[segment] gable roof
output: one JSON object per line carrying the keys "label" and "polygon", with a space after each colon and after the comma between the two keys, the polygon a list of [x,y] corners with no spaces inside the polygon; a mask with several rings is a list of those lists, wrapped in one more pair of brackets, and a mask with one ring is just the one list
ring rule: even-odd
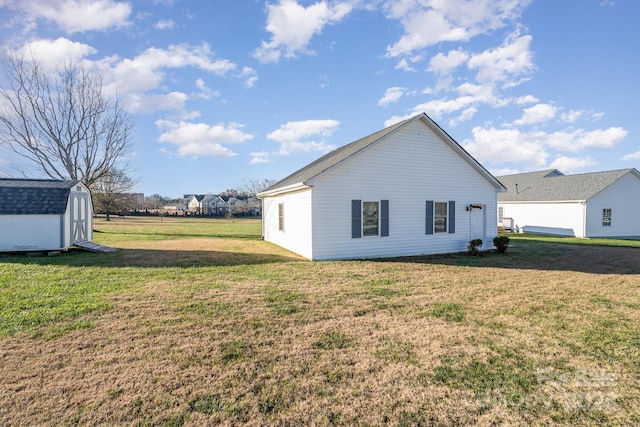
{"label": "gable roof", "polygon": [[27,214],[35,215],[38,214],[65,214],[70,191],[72,187],[80,182],[76,180],[69,181],[55,180],[20,179],[0,179],[0,214],[6,215]]}
{"label": "gable roof", "polygon": [[537,202],[550,201],[587,201],[627,174],[632,173],[640,179],[640,174],[635,168],[568,175],[564,175],[555,169],[526,173],[501,176],[497,178],[507,187],[507,192],[499,194],[497,199],[501,202],[516,201],[533,201]]}
{"label": "gable roof", "polygon": [[426,114],[422,113],[417,115],[343,146],[323,156],[281,180],[257,195],[260,197],[267,196],[307,187],[310,180],[331,169],[361,151],[379,142],[399,129],[415,121],[420,120],[439,136],[473,167],[477,170],[500,191],[506,190],[500,182],[469,154],[449,135]]}

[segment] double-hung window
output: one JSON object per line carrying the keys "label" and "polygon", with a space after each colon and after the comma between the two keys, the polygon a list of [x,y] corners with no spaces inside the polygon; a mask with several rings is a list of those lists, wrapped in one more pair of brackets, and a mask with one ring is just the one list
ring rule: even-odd
{"label": "double-hung window", "polygon": [[426,219],[425,234],[446,233],[452,234],[455,233],[455,201],[439,202],[431,200],[426,200]]}
{"label": "double-hung window", "polygon": [[375,202],[364,201],[362,204],[362,224],[363,230],[362,234],[364,237],[371,236],[379,236],[379,202],[375,201]]}
{"label": "double-hung window", "polygon": [[447,202],[435,202],[434,223],[434,233],[447,233]]}
{"label": "double-hung window", "polygon": [[602,225],[605,226],[611,226],[612,222],[612,209],[608,208],[604,208],[606,209],[603,209],[602,221]]}
{"label": "double-hung window", "polygon": [[372,201],[352,200],[352,238],[356,238],[377,236],[384,237],[389,236],[389,200]]}
{"label": "double-hung window", "polygon": [[279,226],[278,230],[284,232],[284,219],[285,221],[284,212],[284,203],[279,203],[278,206],[278,217],[279,223],[278,221]]}

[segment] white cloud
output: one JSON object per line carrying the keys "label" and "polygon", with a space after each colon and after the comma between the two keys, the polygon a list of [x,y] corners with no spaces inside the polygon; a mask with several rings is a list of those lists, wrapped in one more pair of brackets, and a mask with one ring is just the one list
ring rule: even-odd
{"label": "white cloud", "polygon": [[327,143],[324,139],[331,136],[341,123],[335,120],[306,120],[288,122],[266,136],[269,139],[277,142],[281,145],[278,154],[283,155],[288,155],[297,152],[328,152],[335,148],[335,146]]}
{"label": "white cloud", "polygon": [[405,58],[403,58],[396,64],[395,68],[403,71],[412,72],[416,72],[417,70],[409,65],[409,61]]}
{"label": "white cloud", "polygon": [[43,19],[54,22],[60,28],[68,34],[96,30],[106,30],[110,28],[129,25],[128,19],[132,10],[130,3],[111,0],[21,0],[8,4],[14,8],[18,8],[25,12],[31,20]]}
{"label": "white cloud", "polygon": [[242,125],[235,123],[209,125],[204,123],[176,122],[165,120],[158,120],[156,123],[157,128],[162,131],[158,141],[175,145],[179,156],[190,156],[211,155],[216,157],[227,158],[237,155],[225,145],[242,143],[247,141],[253,139],[253,135],[246,133],[242,131]]}
{"label": "white cloud", "polygon": [[555,149],[566,152],[578,152],[590,148],[609,148],[614,146],[625,138],[629,132],[620,127],[611,127],[603,130],[601,129],[591,131],[587,131],[583,129],[579,129],[568,132],[561,131],[548,134],[546,144]]}
{"label": "white cloud", "polygon": [[518,17],[531,0],[402,0],[386,0],[385,5],[388,18],[400,20],[404,30],[404,35],[394,44],[387,47],[387,55],[393,57],[405,55],[441,42],[467,41],[480,34],[500,28]]}
{"label": "white cloud", "polygon": [[202,99],[210,99],[213,97],[219,97],[221,92],[213,90],[206,86],[206,84],[203,79],[199,78],[195,81],[195,86],[199,89],[199,93],[195,96]]}
{"label": "white cloud", "polygon": [[397,101],[405,94],[406,88],[398,87],[393,87],[386,89],[385,94],[378,102],[378,106],[384,106],[393,103]]}
{"label": "white cloud", "polygon": [[555,158],[553,162],[549,166],[549,168],[561,170],[564,173],[578,172],[583,170],[597,163],[589,156],[583,157],[569,157],[562,155]]}
{"label": "white cloud", "polygon": [[632,161],[639,160],[640,162],[640,151],[636,151],[636,152],[624,155],[621,160],[628,161]]}
{"label": "white cloud", "polygon": [[519,97],[514,100],[515,104],[519,105],[530,104],[539,102],[539,99],[531,95],[524,95],[526,96]]}
{"label": "white cloud", "polygon": [[146,95],[131,94],[126,98],[127,108],[133,111],[144,113],[151,113],[155,111],[177,110],[181,110],[183,109],[188,98],[188,96],[181,92],[172,92],[165,94],[144,94]]}
{"label": "white cloud", "polygon": [[590,157],[568,157],[564,153],[576,153],[591,148],[609,148],[621,141],[627,134],[626,130],[614,127],[603,130],[588,131],[581,129],[566,131],[549,132],[539,131],[523,132],[518,129],[503,129],[476,127],[472,130],[473,139],[464,142],[465,148],[478,160],[489,164],[512,163],[525,163],[529,169],[543,168],[552,149],[555,153],[557,164],[564,161],[567,166],[563,169],[577,169],[589,166]]}
{"label": "white cloud", "polygon": [[263,152],[252,152],[251,154],[252,158],[250,162],[250,164],[257,164],[272,163],[271,157],[271,153],[269,152],[261,151]]}
{"label": "white cloud", "polygon": [[560,115],[560,119],[565,122],[571,123],[575,123],[584,113],[584,111],[580,110],[572,110],[566,113],[563,113]]}
{"label": "white cloud", "polygon": [[518,129],[503,129],[476,127],[472,129],[473,140],[464,142],[464,148],[478,160],[482,163],[488,163],[497,164],[505,162],[525,163],[531,168],[539,168],[545,165],[548,154],[544,147],[544,144],[539,142],[539,136],[532,134],[522,134]]}
{"label": "white cloud", "polygon": [[446,55],[439,53],[435,56],[431,58],[429,65],[430,65],[428,70],[440,75],[447,75],[455,69],[466,62],[469,57],[469,54],[459,49],[457,50],[452,50]]}
{"label": "white cloud", "polygon": [[79,65],[82,60],[86,57],[97,53],[96,49],[86,44],[76,42],[60,37],[55,40],[45,39],[35,40],[27,43],[20,49],[25,58],[35,58],[46,70],[56,70],[62,66],[72,64]]}
{"label": "white cloud", "polygon": [[556,116],[557,108],[550,104],[541,104],[543,103],[524,109],[522,117],[514,122],[514,124],[519,125],[527,125],[550,121],[552,119]]}
{"label": "white cloud", "polygon": [[513,86],[519,84],[522,80],[522,76],[526,76],[530,74],[534,68],[530,46],[532,38],[530,35],[520,36],[513,34],[500,47],[489,49],[481,53],[472,55],[467,63],[469,68],[478,70],[476,77],[477,82],[505,82],[505,86]]}
{"label": "white cloud", "polygon": [[176,22],[171,19],[167,19],[169,20],[161,20],[156,23],[155,28],[160,30],[171,29],[175,28]]}
{"label": "white cloud", "polygon": [[268,15],[266,29],[272,35],[269,42],[263,41],[260,47],[253,52],[254,57],[262,63],[273,62],[278,62],[283,54],[285,58],[295,57],[297,53],[312,54],[313,52],[307,47],[314,35],[320,34],[325,26],[339,22],[352,11],[352,6],[347,2],[340,2],[331,4],[325,0],[317,2],[305,8],[295,0],[279,0],[278,4],[267,4],[267,11]]}
{"label": "white cloud", "polygon": [[244,85],[248,90],[254,87],[258,80],[257,71],[250,67],[244,66],[239,76],[240,79],[244,79]]}
{"label": "white cloud", "polygon": [[[164,70],[181,68],[192,67],[223,77],[237,68],[236,64],[224,59],[214,59],[209,47],[207,44],[196,46],[184,44],[170,46],[166,49],[156,48],[150,48],[131,59],[122,59],[115,57],[108,57],[94,63],[95,67],[102,71],[105,79],[105,89],[113,92],[117,91],[127,102],[127,108],[134,112],[141,111],[152,113],[153,99],[159,95],[147,93],[160,88],[165,78]],[[171,103],[163,102],[158,104],[158,110],[168,108]],[[145,96],[151,99],[144,100]],[[181,107],[184,103],[176,105]],[[178,100],[174,96],[173,101]]]}

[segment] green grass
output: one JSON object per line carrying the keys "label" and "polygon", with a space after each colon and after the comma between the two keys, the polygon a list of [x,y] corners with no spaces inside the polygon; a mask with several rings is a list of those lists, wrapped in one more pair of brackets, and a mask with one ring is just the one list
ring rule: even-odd
{"label": "green grass", "polygon": [[[95,241],[120,248],[115,254],[96,254],[73,251],[54,257],[0,255],[0,400],[0,419],[19,425],[86,424],[141,425],[298,425],[460,425],[489,424],[632,425],[640,423],[637,401],[640,396],[640,304],[638,300],[640,270],[633,254],[638,242],[606,241],[514,235],[507,253],[451,254],[365,261],[307,262],[260,239],[260,221],[159,218],[114,218],[112,222],[96,221]],[[597,256],[611,247],[630,248],[624,261]],[[615,396],[603,406],[591,401],[600,393]],[[593,380],[600,372],[613,378],[607,385]]]}

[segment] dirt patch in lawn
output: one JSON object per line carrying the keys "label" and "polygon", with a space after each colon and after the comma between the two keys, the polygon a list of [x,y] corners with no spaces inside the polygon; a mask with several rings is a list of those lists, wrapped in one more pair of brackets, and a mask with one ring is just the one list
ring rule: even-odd
{"label": "dirt patch in lawn", "polygon": [[[87,319],[91,326],[59,336],[24,334],[3,339],[0,344],[0,425],[494,425],[498,424],[619,425],[640,423],[638,404],[640,396],[640,249],[549,246],[538,259],[527,264],[514,246],[512,259],[489,255],[479,261],[451,258],[430,258],[382,261],[306,262],[284,251],[269,252],[262,244],[232,240],[198,239],[123,243],[123,258],[141,256],[133,265],[144,264],[143,254],[170,252],[149,265],[185,265],[209,253],[207,261],[169,281],[159,276],[130,291],[111,296],[112,309]],[[245,262],[223,260],[235,252],[245,254]],[[264,257],[270,262],[248,262],[253,257]]]}

